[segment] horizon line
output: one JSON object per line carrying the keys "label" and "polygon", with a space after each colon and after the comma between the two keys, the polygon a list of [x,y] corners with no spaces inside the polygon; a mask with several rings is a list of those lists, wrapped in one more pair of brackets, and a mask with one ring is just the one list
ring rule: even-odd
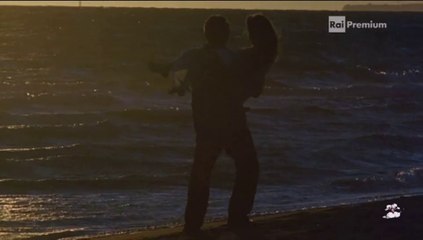
{"label": "horizon line", "polygon": [[166,9],[206,9],[210,10],[214,9],[229,10],[250,10],[273,11],[288,10],[319,11],[344,11],[345,6],[363,5],[380,6],[384,6],[389,5],[394,6],[398,6],[406,4],[417,4],[422,2],[416,1],[0,1],[0,7],[4,6],[27,7],[56,7],[91,8],[143,8]]}

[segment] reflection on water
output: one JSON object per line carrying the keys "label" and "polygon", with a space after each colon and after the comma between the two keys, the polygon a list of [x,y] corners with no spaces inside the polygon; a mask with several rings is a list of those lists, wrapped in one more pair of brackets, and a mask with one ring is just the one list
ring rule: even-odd
{"label": "reflection on water", "polygon": [[[81,194],[41,194],[19,195],[0,195],[0,239],[17,239],[32,236],[52,235],[56,236],[65,237],[88,234],[97,232],[116,231],[123,227],[127,228],[168,223],[179,221],[183,211],[180,203],[184,201],[185,195],[183,189],[162,189],[161,191],[149,192],[142,192],[123,195],[120,193],[101,193],[95,194],[91,193]],[[159,215],[144,211],[162,204],[165,215]],[[165,206],[165,199],[171,199],[175,199],[175,203]],[[175,210],[180,213],[172,218],[168,217]],[[88,229],[84,225],[91,225]]]}
{"label": "reflection on water", "polygon": [[[63,199],[57,198],[53,195],[2,195],[0,198],[0,217],[1,221],[0,226],[0,239],[19,239],[29,237],[40,236],[49,234],[68,233],[79,231],[80,232],[84,230],[84,228],[71,228],[69,227],[61,229],[53,226],[52,222],[70,218],[72,214],[64,209],[57,211],[62,205],[63,208]],[[39,224],[47,226],[44,228],[40,228]],[[47,227],[50,223],[51,227]]]}

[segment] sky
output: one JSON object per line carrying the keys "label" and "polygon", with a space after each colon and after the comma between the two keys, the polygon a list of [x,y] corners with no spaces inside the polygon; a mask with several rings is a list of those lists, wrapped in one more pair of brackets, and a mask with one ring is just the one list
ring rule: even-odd
{"label": "sky", "polygon": [[146,7],[169,8],[218,8],[241,9],[260,9],[264,10],[268,9],[289,10],[293,9],[304,10],[341,10],[344,5],[349,4],[366,4],[370,3],[375,4],[395,4],[414,3],[419,1],[2,1],[1,0],[0,5],[49,6],[78,6],[80,2],[83,7]]}

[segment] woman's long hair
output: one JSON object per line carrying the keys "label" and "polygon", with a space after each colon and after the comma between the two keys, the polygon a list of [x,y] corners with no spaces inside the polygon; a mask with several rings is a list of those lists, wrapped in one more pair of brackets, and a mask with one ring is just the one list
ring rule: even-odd
{"label": "woman's long hair", "polygon": [[256,48],[258,52],[261,56],[261,60],[262,64],[270,66],[275,60],[277,55],[278,44],[278,40],[277,35],[272,24],[265,16],[258,14],[247,17],[247,27],[249,35],[250,40],[254,48]]}

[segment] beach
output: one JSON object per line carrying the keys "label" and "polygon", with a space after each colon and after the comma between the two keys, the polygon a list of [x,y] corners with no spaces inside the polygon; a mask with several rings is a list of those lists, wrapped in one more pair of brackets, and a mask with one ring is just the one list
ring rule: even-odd
{"label": "beach", "polygon": [[[137,230],[154,226],[174,226],[183,223],[189,175],[192,164],[195,142],[190,93],[183,97],[167,94],[172,81],[149,71],[147,63],[153,59],[175,59],[184,51],[205,44],[201,26],[210,15],[220,14],[228,19],[232,31],[228,47],[234,50],[250,46],[245,24],[246,16],[257,12],[252,10],[126,8],[4,7],[0,11],[0,239],[52,239],[89,236],[135,230],[133,234],[119,235],[124,238],[148,234]],[[265,215],[258,225],[271,238],[284,239],[337,238],[329,234],[345,233],[338,239],[347,239],[357,230],[369,233],[368,239],[385,239],[369,231],[388,222],[394,236],[411,232],[400,222],[407,222],[410,215],[420,211],[416,198],[404,199],[397,203],[406,209],[400,219],[389,221],[382,219],[385,202],[369,206],[370,211],[361,212],[365,202],[405,196],[415,196],[423,193],[423,44],[423,14],[409,12],[341,12],[352,22],[387,22],[387,29],[350,29],[344,34],[328,34],[328,16],[339,16],[337,11],[278,11],[262,11],[274,24],[278,37],[279,51],[277,60],[269,71],[262,96],[246,101],[248,122],[260,162],[260,174],[253,212]],[[234,161],[223,152],[214,166],[207,219],[225,219],[235,176]],[[179,230],[175,228],[170,230],[153,230],[154,234]],[[267,216],[274,212],[283,214]]]}
{"label": "beach", "polygon": [[[420,239],[423,233],[423,222],[421,218],[423,215],[422,196],[416,196],[412,197],[403,197],[386,200],[355,204],[349,204],[332,207],[310,209],[269,215],[257,216],[253,218],[260,237],[256,240],[297,239],[320,239],[324,240],[333,239],[361,239],[381,239],[385,240],[404,239]],[[151,229],[111,234],[108,235],[81,239],[98,240],[134,240],[138,239],[142,240],[146,239],[163,240],[176,240],[180,237],[181,226]],[[204,228],[206,232],[210,232],[211,239],[235,239],[226,227],[224,221],[213,221],[206,224]],[[396,203],[401,209],[401,214],[399,218],[386,219],[382,217],[386,215],[385,209],[386,205]]]}

